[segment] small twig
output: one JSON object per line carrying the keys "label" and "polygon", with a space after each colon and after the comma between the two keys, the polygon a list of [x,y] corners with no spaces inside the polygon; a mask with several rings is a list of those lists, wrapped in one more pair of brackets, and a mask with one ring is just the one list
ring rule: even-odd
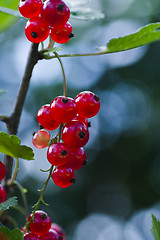
{"label": "small twig", "polygon": [[17,158],[14,159],[16,160],[14,172],[12,177],[9,183],[9,185],[15,184],[14,183],[15,181],[18,173],[19,163],[19,159]]}
{"label": "small twig", "polygon": [[66,98],[67,96],[67,89],[66,80],[64,68],[61,60],[57,52],[54,53],[59,62],[60,63],[63,75],[63,81],[64,93],[63,93]]}

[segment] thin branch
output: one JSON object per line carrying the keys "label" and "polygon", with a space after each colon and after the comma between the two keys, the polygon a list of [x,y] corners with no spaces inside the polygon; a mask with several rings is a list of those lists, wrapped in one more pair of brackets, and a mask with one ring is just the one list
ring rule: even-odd
{"label": "thin branch", "polygon": [[[38,49],[38,45],[40,44],[33,43],[31,46],[30,52],[28,58],[26,67],[19,90],[17,96],[13,110],[12,114],[11,115],[7,120],[7,126],[8,134],[15,134],[16,136],[18,128],[21,115],[24,104],[29,87],[29,85],[33,70],[34,67],[38,61],[38,60],[42,59],[42,56],[39,54]],[[6,175],[4,180],[6,186],[8,179],[10,179],[12,174],[13,159],[11,157],[7,156],[5,156],[4,162],[7,170]]]}

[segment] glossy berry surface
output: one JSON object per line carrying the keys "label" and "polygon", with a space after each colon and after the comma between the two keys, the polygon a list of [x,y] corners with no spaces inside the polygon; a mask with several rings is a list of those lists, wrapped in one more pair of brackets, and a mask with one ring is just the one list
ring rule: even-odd
{"label": "glossy berry surface", "polygon": [[4,202],[6,199],[6,192],[2,185],[0,185],[0,203]]}
{"label": "glossy berry surface", "polygon": [[70,150],[64,143],[56,142],[58,143],[53,143],[48,149],[47,154],[47,158],[49,162],[53,165],[57,166],[61,166],[65,164],[66,164],[70,157]]}
{"label": "glossy berry surface", "polygon": [[[48,215],[48,214],[43,211],[39,210],[37,211],[36,212],[34,216],[34,220],[31,221],[30,226],[30,231],[36,235],[42,235],[48,232],[51,226],[51,220]],[[32,216],[32,214],[30,215],[28,220],[30,220]]]}
{"label": "glossy berry surface", "polygon": [[4,179],[3,178],[5,177],[6,172],[6,168],[4,164],[0,161],[0,181]]}
{"label": "glossy berry surface", "polygon": [[40,13],[40,11],[43,5],[41,0],[20,0],[19,5],[19,10],[22,16],[26,17],[27,18],[31,18],[39,15]]}
{"label": "glossy berry surface", "polygon": [[58,236],[59,236],[59,240],[65,240],[66,238],[65,234],[62,228],[62,227],[55,223],[52,223],[51,225],[51,229],[52,229],[57,232]]}
{"label": "glossy berry surface", "polygon": [[64,24],[65,25],[61,24],[57,25],[51,29],[51,36],[54,41],[58,43],[63,44],[69,41],[71,37],[72,38],[74,36],[72,32],[72,27],[70,23],[68,22]]}
{"label": "glossy berry surface", "polygon": [[62,240],[62,238],[60,239],[58,233],[52,229],[50,229],[49,232],[48,232],[45,234],[41,236],[40,240],[58,240]]}
{"label": "glossy berry surface", "polygon": [[86,125],[79,121],[75,120],[69,122],[63,127],[62,132],[62,139],[66,145],[70,146],[72,148],[78,148],[82,147],[88,142],[89,138],[89,132],[87,127],[86,126]]}
{"label": "glossy berry surface", "polygon": [[77,114],[75,118],[72,120],[77,120],[85,124],[87,128],[88,126],[88,119],[81,116]]}
{"label": "glossy berry surface", "polygon": [[47,39],[47,36],[48,38],[50,32],[50,28],[43,22],[42,21],[40,17],[34,17],[27,21],[27,22],[25,26],[25,34],[28,40],[34,43],[38,43],[42,42]]}
{"label": "glossy berry surface", "polygon": [[70,16],[70,11],[68,7],[65,3],[64,1],[60,0],[48,0],[46,1],[45,1],[43,6],[41,10],[41,16],[44,22],[50,26],[53,27],[58,24],[65,24],[68,20]]}
{"label": "glossy berry surface", "polygon": [[58,167],[56,167],[53,172],[52,177],[53,180],[57,186],[64,188],[68,187],[73,183],[75,182],[75,176],[74,171],[73,169],[62,166]]}
{"label": "glossy berry surface", "polygon": [[86,164],[86,153],[84,149],[82,148],[74,148],[76,149],[72,149],[71,154],[70,160],[69,160],[65,166],[66,167],[72,168],[73,170],[77,170],[81,168],[82,168],[82,166]]}
{"label": "glossy berry surface", "polygon": [[99,112],[100,106],[100,100],[98,96],[93,93],[89,91],[85,91],[80,93],[76,96],[75,101],[77,105],[77,110],[79,115],[85,118],[89,118],[94,116]]}
{"label": "glossy berry surface", "polygon": [[50,136],[49,132],[43,129],[38,130],[36,133],[35,132],[32,140],[34,146],[39,149],[42,149],[48,147],[49,139],[50,141]]}
{"label": "glossy berry surface", "polygon": [[48,104],[44,105],[38,110],[37,115],[37,120],[39,123],[41,125],[46,129],[51,131],[57,129],[59,127],[60,123],[57,122],[53,120],[53,119],[50,112],[50,106],[51,105]]}
{"label": "glossy berry surface", "polygon": [[76,104],[75,103],[74,99],[68,97],[62,96],[58,96],[51,102],[50,106],[50,110],[51,114],[55,121],[63,123],[66,123],[70,121],[76,116],[77,112]]}
{"label": "glossy berry surface", "polygon": [[36,235],[32,233],[28,233],[24,235],[24,240],[41,240],[39,239],[41,238]]}

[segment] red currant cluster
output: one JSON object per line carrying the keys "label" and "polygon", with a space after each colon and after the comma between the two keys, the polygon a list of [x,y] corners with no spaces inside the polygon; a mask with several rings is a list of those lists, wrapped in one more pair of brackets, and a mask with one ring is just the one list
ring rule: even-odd
{"label": "red currant cluster", "polygon": [[85,91],[78,94],[75,99],[69,97],[61,96],[56,97],[51,103],[43,106],[39,109],[37,115],[37,119],[40,125],[44,128],[48,130],[55,130],[60,124],[60,130],[56,137],[50,140],[50,134],[46,130],[42,129],[35,133],[33,137],[33,142],[34,146],[41,149],[47,147],[48,147],[47,156],[48,162],[57,167],[53,169],[52,178],[56,185],[64,188],[69,186],[75,181],[75,177],[74,170],[80,169],[86,162],[86,154],[83,146],[87,143],[89,139],[88,122],[88,118],[95,116],[98,112],[100,108],[100,100],[98,96],[93,93],[88,91]]}
{"label": "red currant cluster", "polygon": [[[28,232],[22,228],[21,230],[24,232],[24,240],[65,240],[65,235],[63,230],[60,226],[55,223],[51,223],[51,220],[47,213],[41,210],[37,210],[39,211],[36,211],[33,219],[30,223],[29,232]],[[29,222],[31,220],[32,214],[31,214],[28,219]]]}
{"label": "red currant cluster", "polygon": [[[4,178],[6,173],[6,169],[4,164],[0,161],[0,180],[1,182]],[[0,184],[0,203],[4,202],[6,198],[6,192],[3,186]]]}
{"label": "red currant cluster", "polygon": [[25,34],[29,41],[36,43],[38,43],[42,42],[48,38],[49,34],[50,34],[52,39],[56,42],[62,44],[67,42],[68,40],[74,36],[72,32],[72,27],[70,23],[66,21],[68,21],[70,17],[70,11],[68,7],[64,1],[62,0],[45,0],[43,4],[41,0],[20,0],[19,5],[19,10],[23,17],[30,18],[26,24],[25,29]]}

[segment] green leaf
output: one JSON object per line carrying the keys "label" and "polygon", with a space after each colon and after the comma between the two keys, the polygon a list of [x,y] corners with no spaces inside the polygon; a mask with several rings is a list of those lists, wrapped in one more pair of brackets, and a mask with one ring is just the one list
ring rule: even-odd
{"label": "green leaf", "polygon": [[21,141],[17,136],[13,135],[8,135],[7,133],[1,132],[0,133],[0,152],[1,152],[12,157],[17,158],[21,158],[29,160],[34,160],[34,154],[32,149],[31,148],[24,145],[20,145]]}
{"label": "green leaf", "polygon": [[1,227],[3,228],[0,228],[0,239],[5,240],[24,240],[24,238],[23,233],[19,230],[21,229],[16,228],[12,231],[9,231],[11,230],[5,227]]}
{"label": "green leaf", "polygon": [[0,13],[0,32],[11,26],[13,24],[14,24],[17,19],[17,17],[12,16],[5,13],[4,14],[4,9],[2,13],[2,8],[8,8],[8,9],[17,10],[18,10],[18,6],[19,0],[1,0],[0,3],[1,12]]}
{"label": "green leaf", "polygon": [[12,197],[7,200],[1,203],[0,204],[0,210],[6,210],[13,206],[17,205],[18,204],[17,197]]}
{"label": "green leaf", "polygon": [[160,221],[157,219],[156,218],[152,213],[152,226],[151,230],[155,240],[160,240]]}
{"label": "green leaf", "polygon": [[160,40],[160,22],[156,22],[158,23],[153,23],[145,26],[141,28],[136,32],[126,36],[110,40],[106,47],[100,47],[99,49],[103,51],[105,52],[103,53],[110,53],[123,51],[131,49],[138,47]]}
{"label": "green leaf", "polygon": [[83,8],[79,7],[81,8],[71,8],[71,17],[78,20],[87,20],[85,21],[90,20],[102,19],[106,16],[100,11],[88,8]]}

